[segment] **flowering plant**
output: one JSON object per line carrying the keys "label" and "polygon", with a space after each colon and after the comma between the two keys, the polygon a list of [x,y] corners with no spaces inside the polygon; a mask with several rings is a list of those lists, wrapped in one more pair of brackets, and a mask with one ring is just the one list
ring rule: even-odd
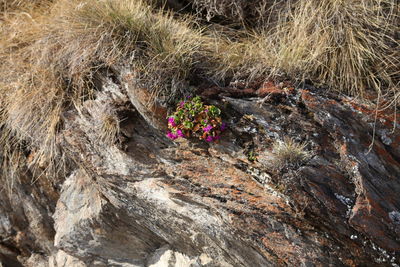
{"label": "flowering plant", "polygon": [[167,133],[167,137],[173,140],[181,137],[184,138],[188,138],[192,136],[205,140],[207,142],[212,142],[220,139],[220,135],[227,127],[226,123],[223,123],[220,116],[221,112],[218,108],[212,105],[204,105],[199,96],[181,101],[178,105],[176,110],[172,115],[168,117],[168,127],[170,131]]}

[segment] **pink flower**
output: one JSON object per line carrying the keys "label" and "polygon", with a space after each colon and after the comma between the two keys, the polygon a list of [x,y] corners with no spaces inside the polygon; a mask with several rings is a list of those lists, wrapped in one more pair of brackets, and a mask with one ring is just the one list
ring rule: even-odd
{"label": "pink flower", "polygon": [[172,140],[174,140],[178,138],[179,137],[171,132],[168,132],[167,135],[168,138]]}
{"label": "pink flower", "polygon": [[173,127],[177,126],[176,125],[174,117],[169,117],[168,120],[169,125],[171,125]]}
{"label": "pink flower", "polygon": [[221,131],[225,131],[227,128],[227,124],[224,122],[223,122],[220,128]]}
{"label": "pink flower", "polygon": [[206,136],[208,137],[204,140],[207,142],[212,142],[214,140],[212,136]]}
{"label": "pink flower", "polygon": [[179,137],[183,137],[181,138],[185,137],[182,131],[183,130],[178,129],[180,130],[177,130],[177,136]]}
{"label": "pink flower", "polygon": [[214,136],[213,139],[213,141],[219,140],[220,138],[220,136]]}
{"label": "pink flower", "polygon": [[203,128],[204,133],[205,132],[209,132],[213,127],[214,126],[208,125],[207,126]]}
{"label": "pink flower", "polygon": [[185,101],[181,101],[179,105],[182,109],[183,108],[185,103]]}

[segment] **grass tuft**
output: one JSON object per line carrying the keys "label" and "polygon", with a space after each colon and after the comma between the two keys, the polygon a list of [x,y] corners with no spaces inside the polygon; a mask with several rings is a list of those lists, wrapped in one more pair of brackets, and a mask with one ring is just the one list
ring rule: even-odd
{"label": "grass tuft", "polygon": [[[26,144],[26,148],[35,152],[36,158],[33,164],[47,161],[49,166],[55,164],[60,152],[57,146],[56,134],[62,126],[62,116],[64,111],[79,105],[85,99],[92,96],[94,86],[93,79],[98,70],[106,68],[111,70],[120,65],[128,66],[134,70],[136,86],[147,88],[155,100],[172,98],[186,91],[188,79],[200,64],[202,37],[199,30],[192,29],[189,18],[174,18],[172,14],[154,10],[142,0],[112,0],[96,1],[60,0],[53,3],[44,1],[38,8],[27,11],[10,13],[4,16],[1,29],[0,52],[0,128],[11,132],[20,143]],[[105,120],[104,127],[110,127],[109,120]]]}
{"label": "grass tuft", "polygon": [[19,182],[19,178],[21,174],[21,166],[24,166],[24,162],[25,158],[23,151],[19,145],[17,140],[13,137],[9,131],[7,132],[3,132],[1,136],[0,143],[0,192],[3,193],[3,191],[9,196],[11,196],[14,185]]}
{"label": "grass tuft", "polygon": [[258,29],[238,41],[226,41],[219,44],[218,50],[230,51],[225,54],[216,54],[217,60],[224,63],[219,66],[218,74],[224,76],[232,76],[236,78],[258,79],[267,75],[274,76],[285,74],[302,81],[311,80],[316,86],[324,86],[337,91],[354,96],[365,97],[369,90],[373,90],[379,95],[384,95],[396,102],[400,95],[400,42],[398,32],[400,32],[400,6],[393,1],[383,0],[349,1],[341,0],[325,0],[317,1],[299,0],[301,1],[290,1],[293,5],[281,12],[276,26],[271,29]]}
{"label": "grass tuft", "polygon": [[311,158],[311,153],[306,150],[307,143],[299,143],[295,142],[292,138],[286,138],[282,141],[278,140],[273,143],[273,159],[270,165],[275,169],[280,170],[284,168],[296,168],[301,166],[305,162]]}
{"label": "grass tuft", "polygon": [[100,139],[103,143],[111,145],[114,144],[120,132],[120,122],[117,117],[110,114],[104,114],[101,119],[102,123],[100,131]]}
{"label": "grass tuft", "polygon": [[[299,1],[292,13],[288,14],[280,24],[274,37],[274,44],[277,48],[276,66],[286,72],[303,80],[309,78],[321,84],[327,85],[344,93],[363,97],[366,89],[373,89],[380,93],[393,93],[392,89],[398,91],[399,80],[400,54],[399,55],[400,44],[395,34],[399,31],[399,6],[392,1],[380,0],[351,1],[339,0],[324,0],[320,1]],[[387,91],[383,92],[386,87]]]}
{"label": "grass tuft", "polygon": [[255,26],[268,26],[274,24],[277,20],[279,13],[280,12],[287,7],[287,3],[292,1],[278,0],[189,0],[199,13],[205,13],[208,20],[215,17],[223,18],[237,26],[237,24]]}

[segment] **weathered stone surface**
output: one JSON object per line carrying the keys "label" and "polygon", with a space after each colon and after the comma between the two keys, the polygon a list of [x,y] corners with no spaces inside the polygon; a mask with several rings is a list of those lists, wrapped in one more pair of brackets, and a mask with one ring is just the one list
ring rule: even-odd
{"label": "weathered stone surface", "polygon": [[71,266],[76,267],[86,267],[88,266],[81,261],[76,258],[69,255],[62,250],[58,250],[56,254],[51,256],[48,260],[48,266],[51,267],[67,267]]}
{"label": "weathered stone surface", "polygon": [[[345,98],[323,95],[314,89],[291,88],[289,93],[281,88],[273,89],[273,97],[264,99],[264,104],[257,95],[267,97],[266,88],[230,88],[205,90],[203,95],[223,110],[224,119],[230,126],[219,143],[207,144],[192,140],[183,140],[173,143],[165,137],[164,126],[165,111],[154,112],[136,98],[139,89],[131,87],[125,76],[118,85],[105,78],[101,80],[97,97],[84,103],[79,112],[72,110],[66,112],[64,126],[58,137],[66,158],[70,161],[68,175],[60,188],[47,185],[48,180],[42,179],[29,186],[21,180],[12,199],[18,206],[13,211],[11,203],[5,195],[1,196],[0,231],[0,261],[7,266],[19,263],[26,265],[45,262],[51,266],[316,266],[398,266],[400,253],[400,170],[399,129],[392,131],[393,117],[379,113],[375,129],[374,144],[370,147],[374,131],[375,113],[372,109]],[[273,168],[274,158],[272,143],[287,136],[299,141],[307,141],[312,158],[297,168]],[[112,110],[120,120],[120,133],[114,144],[104,143],[98,137],[101,114]],[[252,163],[248,158],[251,150],[259,159]]]}
{"label": "weathered stone surface", "polygon": [[[32,182],[30,174],[26,166],[20,166],[20,169],[15,170],[15,180],[13,181],[12,190],[8,189],[11,185],[4,181],[4,177],[0,177],[2,185],[0,196],[0,262],[5,266],[21,266],[21,262],[28,266],[32,266],[32,262],[44,262],[42,255],[49,255],[54,252],[54,248],[53,241],[55,232],[54,232],[52,215],[54,211],[56,202],[59,196],[58,188],[59,184],[56,178],[52,179],[40,179]],[[31,258],[30,262],[27,258]]]}

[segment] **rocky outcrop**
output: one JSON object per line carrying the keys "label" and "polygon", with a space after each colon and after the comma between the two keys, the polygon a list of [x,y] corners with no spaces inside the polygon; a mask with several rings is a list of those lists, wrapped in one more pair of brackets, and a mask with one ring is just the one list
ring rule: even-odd
{"label": "rocky outcrop", "polygon": [[[85,101],[80,110],[70,110],[64,114],[64,124],[58,139],[66,158],[70,162],[65,179],[47,179],[43,177],[31,184],[29,170],[16,182],[11,195],[2,194],[0,206],[0,260],[4,266],[301,266],[399,266],[400,260],[400,133],[393,112],[379,112],[348,98],[322,93],[313,88],[292,87],[288,84],[267,83],[253,88],[213,88],[200,91],[206,101],[220,107],[230,128],[218,143],[207,144],[196,140],[180,140],[173,142],[166,138],[163,122],[167,110],[156,104],[149,105],[145,89],[138,88],[129,82],[129,71],[120,71],[117,80],[104,76],[99,80],[96,98]],[[307,148],[312,156],[300,165],[277,167],[271,144],[286,137],[301,142],[308,142]],[[120,122],[118,134],[113,143],[102,141],[101,134],[102,114],[115,114]],[[258,160],[249,157],[250,151]]]}

